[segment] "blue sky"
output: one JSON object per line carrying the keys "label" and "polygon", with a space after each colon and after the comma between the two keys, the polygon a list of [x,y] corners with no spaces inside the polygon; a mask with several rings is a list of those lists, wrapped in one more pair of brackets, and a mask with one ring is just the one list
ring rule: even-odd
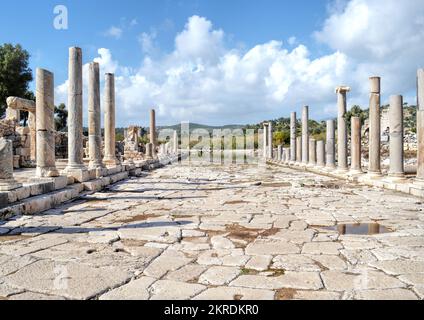
{"label": "blue sky", "polygon": [[[137,119],[137,124],[146,125],[147,109],[154,106],[158,108],[159,119],[165,124],[186,120],[215,124],[255,122],[275,117],[286,116],[293,110],[299,110],[303,104],[310,104],[313,116],[324,119],[333,115],[335,110],[334,86],[341,84],[352,85],[351,103],[367,104],[367,77],[376,74],[384,76],[383,83],[388,90],[400,90],[414,102],[414,69],[424,64],[417,52],[422,48],[423,39],[411,30],[422,27],[424,2],[419,0],[388,1],[384,8],[378,9],[378,0],[303,0],[299,1],[269,0],[210,0],[174,1],[170,0],[72,1],[4,1],[0,15],[0,42],[21,43],[31,54],[31,68],[41,67],[54,71],[57,88],[56,102],[66,101],[67,55],[69,46],[80,46],[83,50],[85,63],[98,58],[103,72],[114,71],[117,77],[118,125],[129,125]],[[66,5],[69,15],[69,30],[53,29],[53,8],[59,4]],[[381,21],[395,12],[402,27],[382,28]],[[405,45],[415,46],[413,52],[405,53]],[[388,48],[389,41],[398,40],[394,48]],[[386,96],[400,92],[386,92]]]}

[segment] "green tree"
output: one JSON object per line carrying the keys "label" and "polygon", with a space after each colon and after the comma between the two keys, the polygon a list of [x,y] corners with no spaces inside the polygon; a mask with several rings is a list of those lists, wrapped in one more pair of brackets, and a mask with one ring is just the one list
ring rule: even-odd
{"label": "green tree", "polygon": [[56,130],[59,131],[63,131],[67,128],[67,124],[68,112],[66,109],[66,108],[65,104],[61,103],[57,108],[55,105],[55,122]]}
{"label": "green tree", "polygon": [[23,98],[30,99],[32,94],[28,91],[29,83],[33,80],[32,71],[29,67],[29,60],[30,54],[19,45],[4,44],[0,46],[0,116],[3,116],[6,108],[6,99],[10,96],[17,96]]}

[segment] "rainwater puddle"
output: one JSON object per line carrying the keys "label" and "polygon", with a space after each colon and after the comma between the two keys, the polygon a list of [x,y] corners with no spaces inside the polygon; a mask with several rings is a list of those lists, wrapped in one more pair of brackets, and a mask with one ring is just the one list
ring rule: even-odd
{"label": "rainwater puddle", "polygon": [[377,223],[368,223],[366,224],[342,224],[334,226],[328,227],[322,227],[322,229],[332,231],[337,231],[341,235],[373,235],[389,233],[393,231]]}

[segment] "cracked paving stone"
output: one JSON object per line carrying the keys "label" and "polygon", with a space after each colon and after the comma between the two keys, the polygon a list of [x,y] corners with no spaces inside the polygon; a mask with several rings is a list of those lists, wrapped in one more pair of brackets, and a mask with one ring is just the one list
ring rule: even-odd
{"label": "cracked paving stone", "polygon": [[319,254],[328,255],[338,255],[340,254],[339,250],[343,248],[341,244],[340,243],[332,242],[314,242],[310,243],[306,243],[303,247],[302,252],[302,254],[308,254],[321,255]]}
{"label": "cracked paving stone", "polygon": [[284,241],[280,241],[264,240],[260,239],[255,241],[254,243],[248,245],[246,249],[246,255],[264,255],[264,253],[269,255],[290,254],[300,253],[300,249],[297,245]]}
{"label": "cracked paving stone", "polygon": [[151,295],[151,300],[187,300],[195,296],[206,289],[208,287],[198,284],[192,284],[181,282],[166,280],[159,280],[152,285],[149,290]]}
{"label": "cracked paving stone", "polygon": [[233,280],[240,275],[240,269],[236,267],[215,266],[210,268],[204,273],[199,277],[199,283],[206,285],[220,286],[221,285],[227,284]]}
{"label": "cracked paving stone", "polygon": [[106,293],[99,297],[99,300],[148,300],[150,296],[148,289],[157,280],[153,278],[147,277],[142,277],[132,281],[120,287],[110,291]]}
{"label": "cracked paving stone", "polygon": [[210,300],[214,301],[219,300],[260,300],[267,301],[274,300],[275,292],[272,290],[255,289],[234,287],[219,287],[215,288],[210,288],[195,297],[194,300],[201,300],[205,301]]}
{"label": "cracked paving stone", "polygon": [[384,300],[418,300],[418,298],[411,290],[401,289],[387,289],[383,290],[368,290],[356,292],[354,295],[354,300],[379,300],[377,301]]}

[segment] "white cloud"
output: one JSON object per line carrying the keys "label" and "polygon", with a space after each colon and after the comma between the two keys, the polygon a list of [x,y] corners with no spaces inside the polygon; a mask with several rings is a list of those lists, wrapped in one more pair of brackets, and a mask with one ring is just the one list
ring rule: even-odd
{"label": "white cloud", "polygon": [[[349,97],[349,105],[358,104],[366,107],[368,102],[368,76],[379,75],[383,77],[383,91],[388,95],[400,92],[411,95],[415,87],[415,71],[424,51],[424,27],[424,3],[420,0],[387,0],[383,7],[380,0],[343,0],[335,2],[321,30],[315,33],[316,39],[332,48],[329,54],[313,58],[306,46],[297,42],[296,38],[289,39],[287,48],[281,41],[272,40],[245,50],[226,47],[226,35],[224,31],[213,27],[212,22],[203,17],[195,16],[190,18],[182,31],[176,35],[173,52],[156,54],[159,50],[155,45],[155,32],[143,33],[139,38],[145,57],[138,69],[132,69],[115,61],[109,49],[100,49],[97,60],[105,72],[116,72],[117,117],[119,127],[136,123],[147,126],[148,110],[153,107],[157,109],[160,124],[172,124],[185,120],[213,124],[258,122],[264,119],[285,116],[304,105],[310,105],[312,116],[323,118],[335,115],[336,99],[333,89],[340,84],[349,85],[353,89]],[[56,88],[58,97],[63,96],[65,84]]]}
{"label": "white cloud", "polygon": [[111,26],[104,34],[105,36],[112,37],[116,39],[120,39],[123,33],[123,29],[115,26]]}

